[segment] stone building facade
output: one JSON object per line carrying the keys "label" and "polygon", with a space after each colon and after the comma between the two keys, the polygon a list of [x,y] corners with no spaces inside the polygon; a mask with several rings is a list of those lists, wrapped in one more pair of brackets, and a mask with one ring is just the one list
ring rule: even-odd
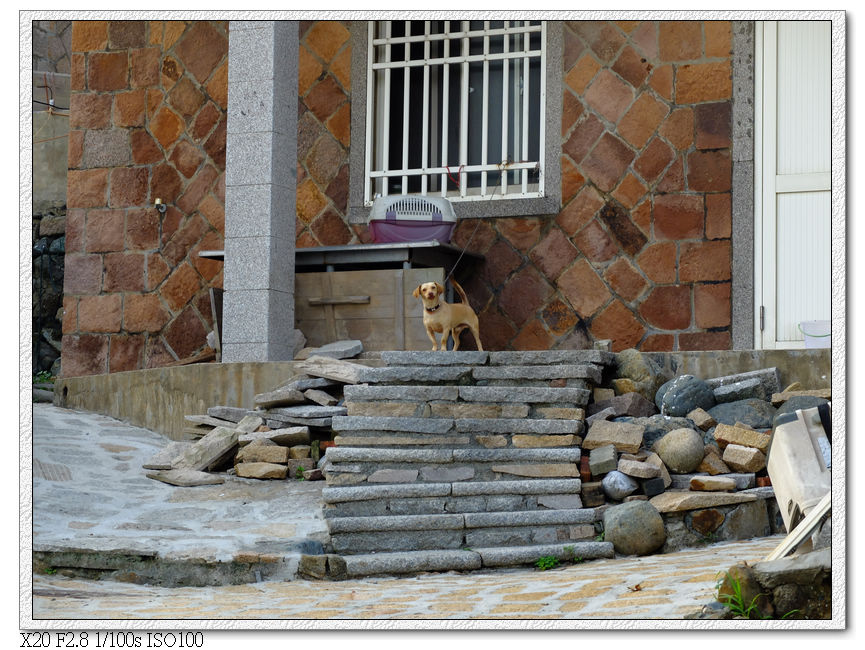
{"label": "stone building facade", "polygon": [[[488,349],[586,348],[595,339],[612,339],[614,351],[632,347],[645,351],[731,349],[733,121],[732,24],[724,21],[570,21],[561,25],[561,210],[556,214],[462,220],[453,241],[485,256],[483,267],[464,286],[479,317]],[[225,170],[229,28],[226,22],[92,21],[73,23],[66,274],[63,329],[63,375],[70,376],[158,366],[193,357],[206,349],[206,335],[211,327],[209,288],[222,286],[222,263],[197,257],[200,250],[222,248],[225,234]],[[367,227],[349,220],[353,97],[351,23],[336,21],[301,21],[298,25],[296,247],[369,243]],[[156,197],[169,206],[163,214],[154,207]]]}

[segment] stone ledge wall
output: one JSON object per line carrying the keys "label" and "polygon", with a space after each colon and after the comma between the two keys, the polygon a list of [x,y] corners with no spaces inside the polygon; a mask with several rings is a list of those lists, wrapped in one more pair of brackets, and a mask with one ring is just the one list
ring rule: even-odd
{"label": "stone ledge wall", "polygon": [[[160,366],[193,356],[205,348],[207,332],[212,328],[209,287],[222,287],[222,263],[197,257],[200,250],[224,248],[224,184],[228,49],[226,21],[74,21],[72,29],[71,81],[66,262],[63,328],[63,376],[76,376]],[[157,197],[168,207],[162,214],[153,206]]]}
{"label": "stone ledge wall", "polygon": [[[486,256],[486,261],[465,288],[481,320],[485,346],[492,350],[513,349],[587,348],[593,339],[612,339],[614,351],[634,347],[645,351],[727,349],[731,348],[732,27],[729,21],[565,21],[564,31],[561,163],[563,209],[558,215],[461,221],[453,242]],[[345,203],[348,186],[348,119],[351,85],[347,70],[351,54],[346,25],[335,21],[307,22],[301,26],[300,96],[297,246],[368,243],[366,227],[347,224]]]}

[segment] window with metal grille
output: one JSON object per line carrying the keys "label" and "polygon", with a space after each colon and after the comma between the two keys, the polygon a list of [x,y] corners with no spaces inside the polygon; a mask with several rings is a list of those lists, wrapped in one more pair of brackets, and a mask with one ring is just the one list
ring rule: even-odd
{"label": "window with metal grille", "polygon": [[379,21],[369,23],[364,205],[370,205],[376,196],[407,194],[435,195],[458,201],[544,197],[544,113],[546,85],[545,64],[546,24],[540,21]]}

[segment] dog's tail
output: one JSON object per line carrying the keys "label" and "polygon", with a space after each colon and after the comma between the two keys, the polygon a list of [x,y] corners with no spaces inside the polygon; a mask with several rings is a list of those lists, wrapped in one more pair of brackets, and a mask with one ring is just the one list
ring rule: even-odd
{"label": "dog's tail", "polygon": [[454,287],[459,295],[462,303],[468,304],[468,300],[466,295],[462,287],[451,277],[451,282]]}

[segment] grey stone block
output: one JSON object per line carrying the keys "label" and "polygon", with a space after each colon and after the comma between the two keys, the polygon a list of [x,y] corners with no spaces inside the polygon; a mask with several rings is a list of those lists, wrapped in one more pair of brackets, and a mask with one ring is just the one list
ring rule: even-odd
{"label": "grey stone block", "polygon": [[458,382],[470,376],[472,368],[463,366],[406,367],[396,366],[395,367],[365,368],[358,373],[358,383],[382,384],[397,383],[405,383],[412,384],[438,382]]}
{"label": "grey stone block", "polygon": [[346,502],[372,500],[381,500],[395,498],[409,498],[447,496],[451,494],[451,486],[447,483],[428,483],[413,485],[396,485],[341,487],[336,488],[328,487],[323,488],[321,495],[323,502],[327,504]]}
{"label": "grey stone block", "polygon": [[269,418],[265,420],[266,425],[272,429],[282,428],[290,424],[307,427],[320,428],[330,428],[332,425],[332,418],[304,418],[281,415],[276,418]]}
{"label": "grey stone block", "polygon": [[534,448],[520,449],[516,448],[494,449],[453,449],[453,462],[503,462],[507,461],[518,462],[547,462],[551,463],[570,462],[579,462],[581,452],[579,448],[573,447],[569,448]]}
{"label": "grey stone block", "polygon": [[548,479],[546,480],[529,480],[476,482],[461,484],[453,484],[452,489],[453,496],[509,494],[578,494],[581,489],[581,479]]}
{"label": "grey stone block", "polygon": [[768,397],[765,392],[765,388],[759,378],[754,377],[742,381],[721,385],[713,389],[714,396],[717,403],[721,403],[732,402],[744,399],[751,399],[751,398],[764,400]]}
{"label": "grey stone block", "polygon": [[449,449],[380,449],[362,448],[332,447],[327,450],[327,457],[332,463],[345,462],[400,463],[451,463],[454,459],[454,451]]}
{"label": "grey stone block", "polygon": [[597,520],[597,513],[594,508],[573,510],[541,510],[517,512],[468,513],[464,515],[466,528],[505,527],[519,527],[524,526],[529,527],[551,525],[566,525],[592,523]]}
{"label": "grey stone block", "polygon": [[587,404],[591,394],[589,390],[577,388],[556,388],[520,387],[517,391],[512,387],[472,386],[461,386],[459,392],[460,398],[465,401],[480,402],[508,402],[531,403],[557,403],[574,404],[580,406]]}
{"label": "grey stone block", "polygon": [[477,380],[508,380],[512,381],[529,380],[576,379],[587,379],[600,384],[602,376],[601,367],[591,364],[556,364],[554,365],[513,366],[508,365],[502,366],[483,366],[474,368],[472,375]]}
{"label": "grey stone block", "polygon": [[788,584],[809,585],[816,584],[821,576],[831,574],[832,565],[831,548],[827,547],[819,550],[797,555],[790,556],[776,560],[759,562],[753,565],[755,576],[762,587],[771,589],[781,585]]}
{"label": "grey stone block", "polygon": [[344,396],[347,401],[424,401],[441,400],[456,401],[458,397],[458,386],[404,386],[354,385],[344,387]]}
{"label": "grey stone block", "polygon": [[531,546],[525,547],[481,548],[474,549],[480,556],[485,567],[511,566],[522,564],[534,564],[539,557],[553,556],[563,561],[570,561],[577,558],[588,559],[613,558],[615,553],[612,543],[608,542],[576,542],[570,543]]}
{"label": "grey stone block", "polygon": [[331,534],[350,532],[394,531],[411,531],[463,529],[465,525],[464,514],[439,514],[437,515],[412,515],[369,517],[344,517],[328,520],[328,527]]}
{"label": "grey stone block", "polygon": [[600,447],[591,450],[589,456],[589,467],[593,476],[601,476],[617,469],[618,458],[615,446],[611,444]]}
{"label": "grey stone block", "polygon": [[307,404],[301,406],[272,408],[260,413],[265,417],[275,419],[293,418],[294,419],[300,418],[305,419],[332,418],[336,416],[344,416],[348,410],[344,407],[340,406],[324,406]]}
{"label": "grey stone block", "polygon": [[436,497],[434,498],[400,499],[391,500],[387,502],[387,512],[393,515],[410,515],[433,514],[442,514],[447,512],[446,507],[447,500],[443,497]]}
{"label": "grey stone block", "polygon": [[709,387],[713,389],[723,386],[740,382],[756,378],[760,381],[764,388],[765,396],[770,396],[774,393],[781,391],[780,378],[778,370],[776,367],[769,368],[709,379],[705,380]]}
{"label": "grey stone block", "polygon": [[332,428],[337,432],[358,431],[369,431],[373,432],[390,431],[402,431],[414,433],[429,433],[442,434],[451,432],[454,421],[448,418],[418,418],[396,417],[346,416],[333,417]]}
{"label": "grey stone block", "polygon": [[488,510],[486,497],[481,496],[476,496],[472,497],[453,497],[446,500],[445,507],[445,511],[451,513],[484,512]]}
{"label": "grey stone block", "polygon": [[515,434],[582,434],[584,424],[582,420],[512,419],[478,418],[461,418],[454,421],[456,430],[460,432]]}
{"label": "grey stone block", "polygon": [[368,555],[358,555],[345,557],[347,575],[351,577],[386,574],[403,574],[430,571],[467,571],[481,568],[481,556],[475,552],[460,550],[433,551],[397,553],[379,553]]}
{"label": "grey stone block", "polygon": [[486,364],[489,358],[489,353],[477,351],[393,351],[383,351],[381,355],[382,361],[389,366],[420,366],[424,367],[435,366],[473,366]]}
{"label": "grey stone block", "polygon": [[382,469],[374,472],[367,477],[367,481],[373,483],[409,483],[417,480],[418,474],[418,470]]}
{"label": "grey stone block", "polygon": [[357,340],[343,340],[326,344],[315,349],[313,354],[335,359],[344,359],[354,357],[360,354],[363,350],[363,345],[361,341]]}
{"label": "grey stone block", "polygon": [[249,413],[249,410],[245,408],[225,406],[214,406],[207,409],[207,415],[224,420],[236,423],[238,422]]}
{"label": "grey stone block", "polygon": [[479,547],[498,546],[526,546],[538,543],[537,537],[550,541],[555,540],[556,534],[555,527],[533,529],[524,527],[512,528],[501,527],[501,528],[474,529],[466,532],[465,537],[467,546],[472,549]]}
{"label": "grey stone block", "polygon": [[562,510],[574,510],[583,508],[582,500],[578,494],[565,494],[563,495],[541,495],[537,497],[537,504],[542,507],[551,509]]}
{"label": "grey stone block", "polygon": [[538,365],[561,364],[575,364],[592,363],[606,366],[615,363],[615,355],[611,353],[597,350],[544,350],[542,351],[506,351],[490,352],[490,365]]}
{"label": "grey stone block", "polygon": [[346,502],[335,504],[329,507],[325,508],[323,512],[325,519],[329,519],[339,517],[355,517],[384,516],[388,514],[388,501],[359,501],[357,502]]}
{"label": "grey stone block", "polygon": [[468,481],[475,477],[475,470],[470,466],[424,466],[419,471],[419,478],[423,481],[431,481],[440,482],[444,481],[451,482]]}
{"label": "grey stone block", "polygon": [[587,426],[591,426],[596,420],[609,420],[616,417],[616,411],[613,407],[608,407],[604,409],[595,413],[591,416],[587,417],[585,421]]}
{"label": "grey stone block", "polygon": [[343,533],[332,535],[331,540],[334,551],[341,554],[358,554],[372,552],[416,551],[461,549],[464,545],[462,530],[426,530],[422,531],[398,531],[376,532]]}
{"label": "grey stone block", "polygon": [[[486,497],[486,506],[484,510],[487,512],[510,511],[515,511],[523,509],[526,507],[525,499],[520,495],[491,495]],[[566,495],[571,498],[575,498],[579,501],[578,495]],[[576,506],[568,506],[571,507],[581,507],[581,504]]]}

